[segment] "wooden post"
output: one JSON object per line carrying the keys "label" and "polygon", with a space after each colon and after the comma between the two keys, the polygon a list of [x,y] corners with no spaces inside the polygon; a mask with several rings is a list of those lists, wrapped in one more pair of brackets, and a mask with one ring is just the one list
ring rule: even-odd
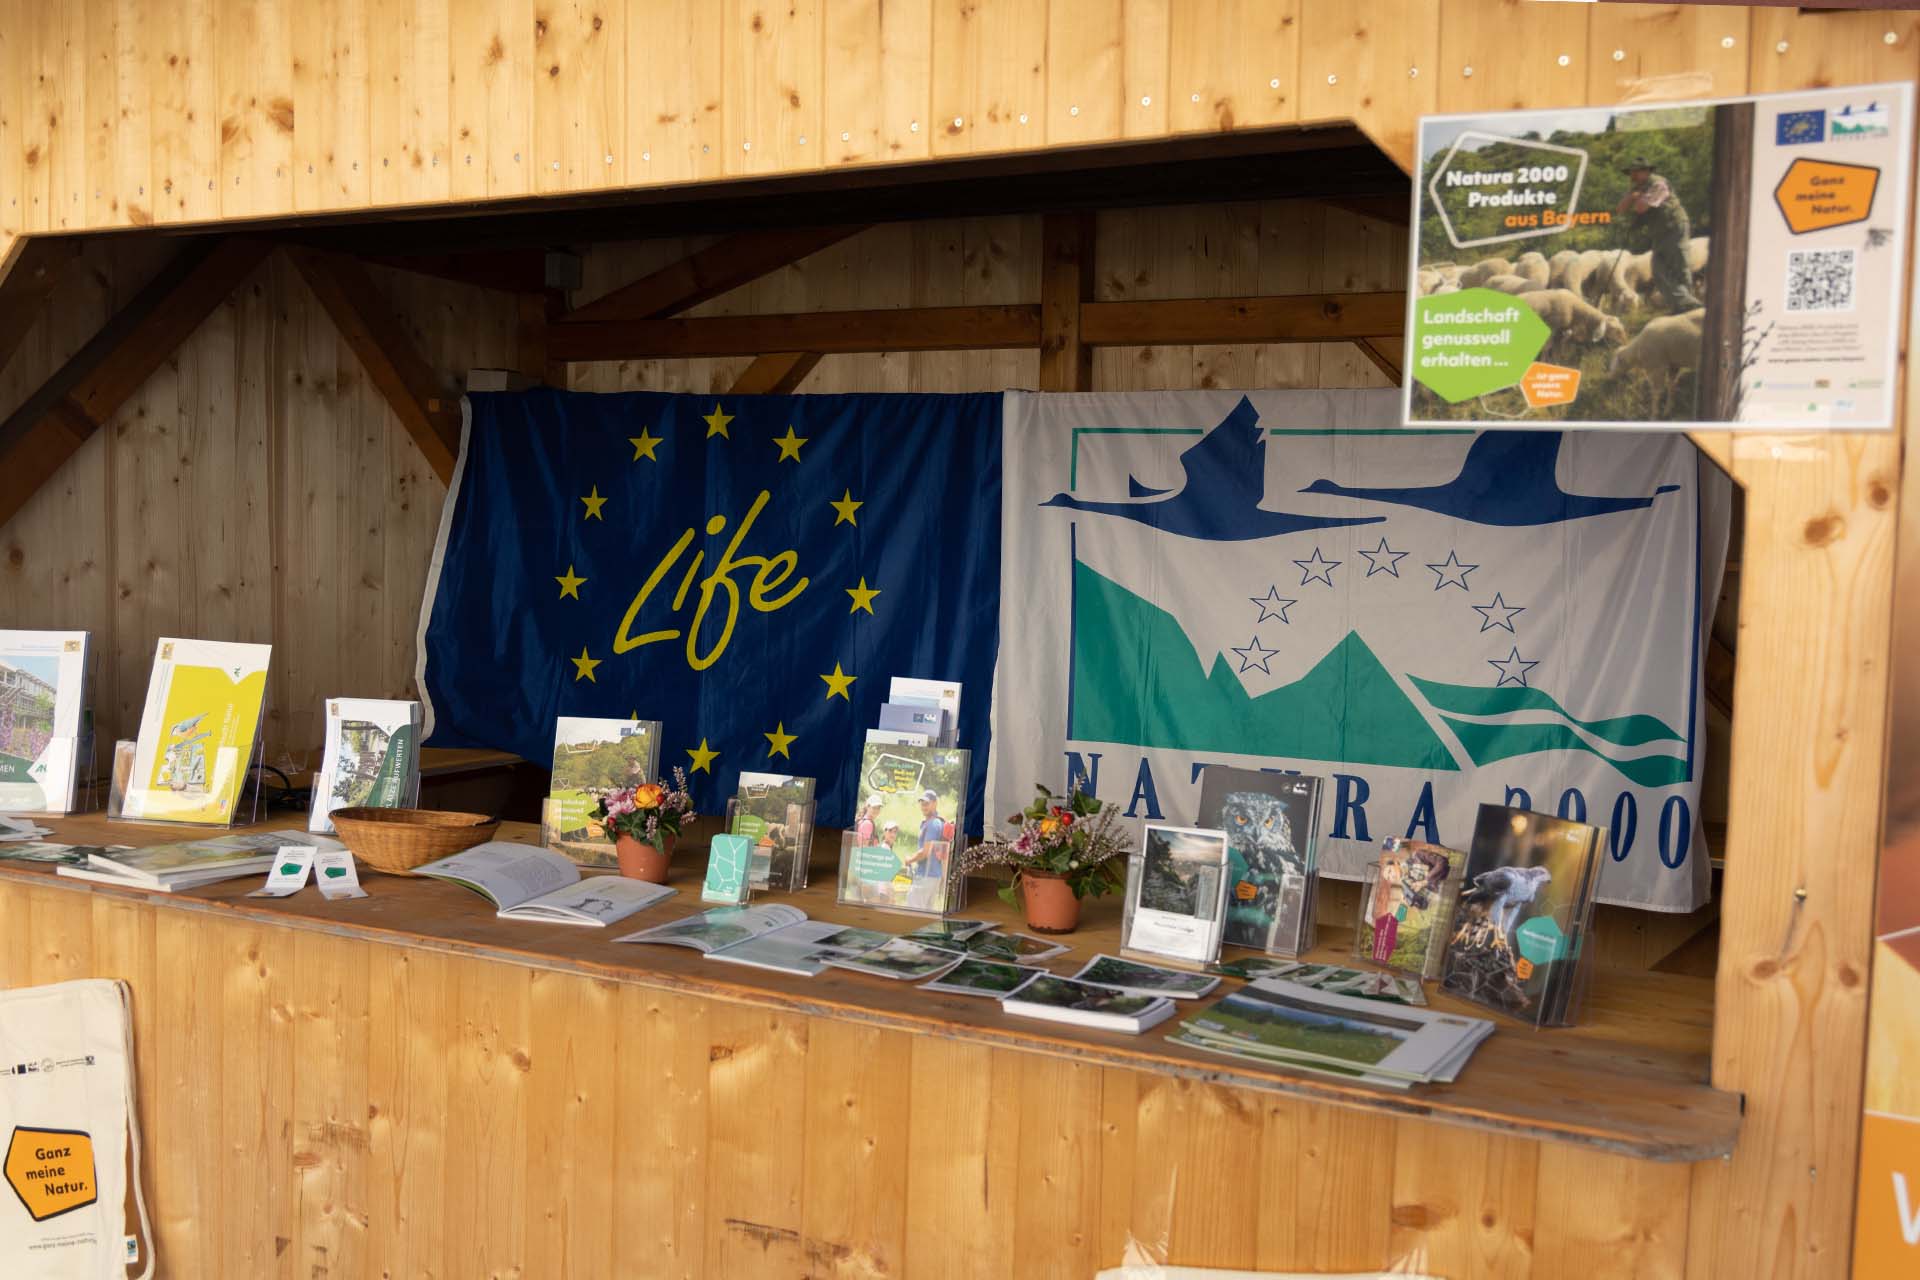
{"label": "wooden post", "polygon": [[1084,340],[1082,330],[1082,304],[1091,300],[1093,280],[1093,218],[1086,214],[1050,214],[1043,217],[1043,255],[1041,285],[1041,328],[1039,389],[1049,391],[1090,391],[1092,383],[1091,349]]}
{"label": "wooden post", "polygon": [[[1696,406],[1701,418],[1710,421],[1731,421],[1739,414],[1744,346],[1746,254],[1749,227],[1754,109],[1752,103],[1725,104],[1714,108],[1714,156],[1712,170],[1711,234]],[[1740,246],[1737,257],[1730,247]]]}

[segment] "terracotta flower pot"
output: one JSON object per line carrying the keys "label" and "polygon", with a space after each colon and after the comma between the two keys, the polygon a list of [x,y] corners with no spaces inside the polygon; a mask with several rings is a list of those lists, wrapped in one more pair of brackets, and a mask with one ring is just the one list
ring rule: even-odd
{"label": "terracotta flower pot", "polygon": [[1080,901],[1064,877],[1049,873],[1024,871],[1019,875],[1027,927],[1034,932],[1046,934],[1061,934],[1071,932],[1077,927],[1080,913]]}
{"label": "terracotta flower pot", "polygon": [[671,833],[662,833],[660,846],[644,843],[637,838],[626,834],[617,835],[615,847],[620,874],[624,877],[660,884],[666,883],[670,857],[678,836]]}

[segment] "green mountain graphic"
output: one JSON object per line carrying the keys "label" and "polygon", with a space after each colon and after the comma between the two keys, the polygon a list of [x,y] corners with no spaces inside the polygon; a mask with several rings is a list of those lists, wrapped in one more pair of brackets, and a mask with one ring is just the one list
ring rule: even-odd
{"label": "green mountain graphic", "polygon": [[1351,631],[1298,681],[1251,697],[1223,655],[1215,654],[1210,672],[1173,616],[1076,560],[1069,736],[1076,739],[1195,751],[1212,751],[1448,771],[1458,770],[1452,755],[1358,634]]}

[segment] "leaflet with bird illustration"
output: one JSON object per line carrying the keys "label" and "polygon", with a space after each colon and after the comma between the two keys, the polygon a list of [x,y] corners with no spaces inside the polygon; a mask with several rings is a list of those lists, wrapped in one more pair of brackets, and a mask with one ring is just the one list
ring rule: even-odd
{"label": "leaflet with bird illustration", "polygon": [[1519,809],[1481,805],[1460,894],[1439,975],[1443,990],[1544,1027],[1568,1025],[1575,1017],[1582,967],[1582,944],[1591,915],[1604,828]]}

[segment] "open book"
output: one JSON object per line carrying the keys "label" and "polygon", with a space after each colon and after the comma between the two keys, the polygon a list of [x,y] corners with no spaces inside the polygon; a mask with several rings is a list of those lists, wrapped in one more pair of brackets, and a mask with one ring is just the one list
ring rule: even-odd
{"label": "open book", "polygon": [[537,847],[495,840],[416,868],[416,874],[441,879],[470,889],[494,901],[501,919],[602,927],[630,916],[672,895],[675,891],[665,886],[609,874],[582,879],[576,864],[568,858]]}

